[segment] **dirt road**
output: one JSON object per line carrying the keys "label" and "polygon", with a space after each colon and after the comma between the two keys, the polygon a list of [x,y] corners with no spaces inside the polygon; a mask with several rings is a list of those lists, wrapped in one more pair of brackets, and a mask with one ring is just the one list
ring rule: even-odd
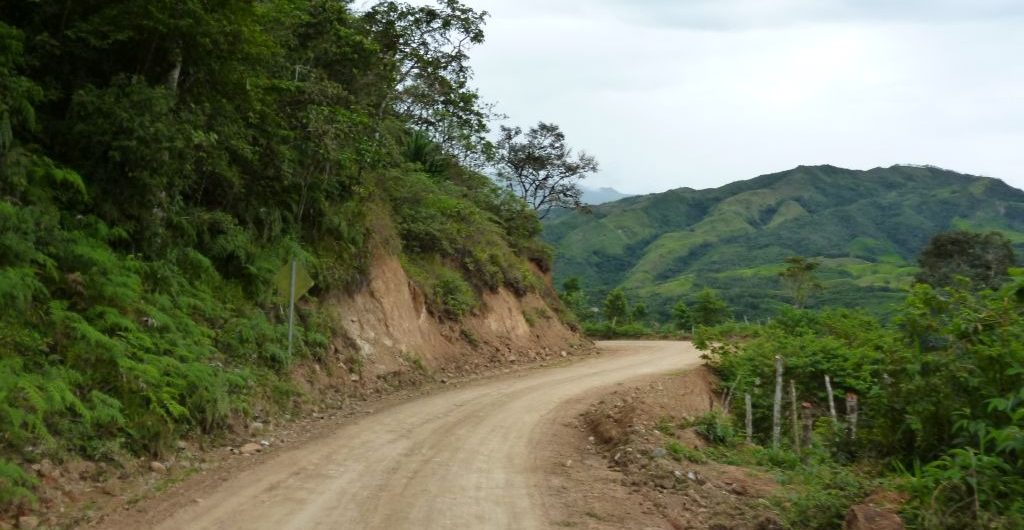
{"label": "dirt road", "polygon": [[640,376],[681,369],[699,363],[698,352],[687,342],[611,342],[600,343],[606,354],[559,367],[535,370],[479,382],[394,406],[346,424],[327,437],[272,455],[268,461],[239,474],[198,502],[190,504],[161,521],[135,521],[133,528],[184,529],[451,529],[548,528],[553,524],[545,516],[540,480],[553,463],[539,461],[537,446],[547,443],[556,409],[595,389]]}

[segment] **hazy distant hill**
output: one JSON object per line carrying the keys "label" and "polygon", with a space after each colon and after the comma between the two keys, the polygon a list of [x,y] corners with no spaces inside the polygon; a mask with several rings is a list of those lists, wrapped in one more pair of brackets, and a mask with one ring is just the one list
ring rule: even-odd
{"label": "hazy distant hill", "polygon": [[1003,231],[1018,245],[1024,244],[1024,192],[995,179],[967,175],[932,167],[900,166],[860,171],[828,166],[801,167],[705,190],[682,188],[657,194],[633,197],[593,208],[591,215],[562,211],[546,224],[545,238],[556,247],[556,280],[577,275],[595,303],[612,287],[622,286],[634,301],[642,299],[663,316],[677,299],[687,299],[705,285],[720,290],[740,316],[761,317],[788,301],[776,276],[785,257],[795,255],[818,257],[823,264],[820,274],[827,289],[812,302],[817,305],[862,305],[885,314],[888,306],[902,299],[902,291],[915,272],[916,257],[932,234],[955,227]]}
{"label": "hazy distant hill", "polygon": [[598,205],[626,198],[632,195],[622,193],[615,189],[610,187],[604,187],[593,189],[583,187],[583,194],[582,199],[585,204]]}

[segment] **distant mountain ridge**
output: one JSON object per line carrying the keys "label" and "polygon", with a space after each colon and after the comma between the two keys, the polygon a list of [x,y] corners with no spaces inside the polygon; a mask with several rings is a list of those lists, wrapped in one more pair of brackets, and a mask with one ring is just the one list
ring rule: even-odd
{"label": "distant mountain ridge", "polygon": [[656,194],[631,197],[594,207],[591,215],[563,211],[546,222],[544,238],[556,247],[555,278],[579,277],[594,303],[615,287],[622,287],[634,302],[642,300],[664,317],[675,300],[691,298],[700,288],[711,287],[720,290],[741,318],[766,316],[788,301],[776,276],[785,257],[796,255],[815,257],[823,264],[820,273],[826,290],[812,302],[818,305],[863,306],[883,314],[901,298],[914,273],[917,254],[934,234],[953,228],[1002,231],[1024,250],[1024,192],[995,179],[968,175],[929,166],[895,166],[864,171],[826,166],[804,166],[704,190],[682,188]]}
{"label": "distant mountain ridge", "polygon": [[594,189],[592,188],[582,187],[582,200],[585,204],[592,205],[598,205],[619,200],[625,198],[630,197],[633,195],[623,193],[611,187],[602,187]]}

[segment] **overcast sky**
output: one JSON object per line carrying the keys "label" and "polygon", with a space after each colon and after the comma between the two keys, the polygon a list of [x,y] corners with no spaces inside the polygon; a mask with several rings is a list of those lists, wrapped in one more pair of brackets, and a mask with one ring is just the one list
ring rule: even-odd
{"label": "overcast sky", "polygon": [[527,126],[543,119],[561,125],[570,144],[596,155],[602,171],[587,182],[590,187],[611,186],[628,193],[645,193],[686,186],[704,188],[806,164],[825,164],[861,169],[903,163],[929,164],[998,178],[1024,188],[1024,0],[463,0],[467,5],[490,12],[485,43],[471,51],[476,87],[509,118],[507,124]]}

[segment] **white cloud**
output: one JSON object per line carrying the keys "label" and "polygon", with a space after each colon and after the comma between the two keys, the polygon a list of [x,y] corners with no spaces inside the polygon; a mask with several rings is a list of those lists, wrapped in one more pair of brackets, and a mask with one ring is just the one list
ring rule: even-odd
{"label": "white cloud", "polygon": [[477,84],[484,98],[497,102],[512,124],[529,125],[541,119],[561,124],[571,144],[597,155],[603,170],[588,183],[638,193],[684,186],[707,187],[803,164],[827,163],[862,169],[901,163],[927,163],[1000,178],[1024,188],[1024,64],[1024,32],[1018,32],[1024,11],[1023,2],[987,0],[951,1],[693,0],[689,1],[561,0],[468,0],[469,5],[490,11],[486,43],[472,52]]}

